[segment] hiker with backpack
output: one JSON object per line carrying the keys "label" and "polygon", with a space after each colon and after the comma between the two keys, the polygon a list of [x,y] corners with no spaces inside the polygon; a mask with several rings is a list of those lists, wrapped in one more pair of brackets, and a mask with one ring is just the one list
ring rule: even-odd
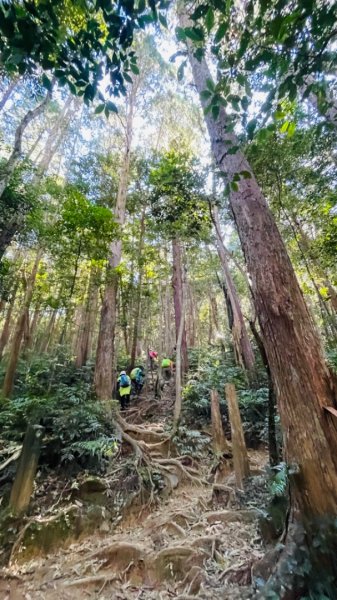
{"label": "hiker with backpack", "polygon": [[142,366],[138,366],[133,369],[130,374],[130,377],[134,393],[138,396],[141,392],[144,384],[145,376],[144,367]]}
{"label": "hiker with backpack", "polygon": [[169,358],[163,357],[161,365],[162,373],[164,380],[168,382],[171,378],[173,367],[173,363]]}
{"label": "hiker with backpack", "polygon": [[129,404],[131,391],[131,381],[130,377],[126,373],[126,371],[121,371],[119,376],[117,380],[117,391],[119,396],[119,400],[121,405],[121,409],[124,411],[128,404]]}

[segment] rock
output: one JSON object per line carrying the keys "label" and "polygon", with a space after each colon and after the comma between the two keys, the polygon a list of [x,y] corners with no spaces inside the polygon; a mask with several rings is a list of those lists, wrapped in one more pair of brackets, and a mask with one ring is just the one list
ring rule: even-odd
{"label": "rock", "polygon": [[38,556],[42,556],[61,547],[64,547],[79,539],[83,535],[92,532],[105,518],[104,510],[96,506],[92,506],[86,509],[73,505],[66,510],[63,510],[51,517],[41,519],[37,518],[30,520],[21,531],[12,549],[10,559],[10,564],[17,562],[23,562]]}
{"label": "rock", "polygon": [[78,489],[73,490],[73,498],[79,498],[85,502],[87,502],[101,506],[105,506],[109,504],[110,500],[106,493],[108,488],[107,483],[103,480],[97,477],[92,476],[80,483]]}

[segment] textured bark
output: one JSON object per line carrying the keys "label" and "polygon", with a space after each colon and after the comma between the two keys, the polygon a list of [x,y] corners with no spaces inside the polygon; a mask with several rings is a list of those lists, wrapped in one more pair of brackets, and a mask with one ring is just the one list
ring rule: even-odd
{"label": "textured bark", "polygon": [[0,183],[0,198],[2,197],[3,193],[9,182],[11,176],[20,158],[22,151],[22,141],[24,132],[30,123],[41,114],[43,113],[51,97],[51,91],[48,91],[46,96],[42,102],[33,109],[27,112],[25,116],[23,117],[16,130],[15,134],[14,147],[5,167],[5,171]]}
{"label": "textured bark", "polygon": [[215,455],[223,455],[225,452],[230,453],[231,451],[228,443],[226,439],[224,434],[219,401],[219,395],[217,390],[213,389],[211,391],[211,410],[212,432],[212,436],[213,448]]}
{"label": "textured bark", "polygon": [[[251,178],[240,180],[239,191],[230,193],[230,203],[240,238],[252,284],[254,302],[276,391],[284,439],[285,459],[288,463],[297,465],[298,475],[292,478],[292,499],[301,512],[302,518],[325,514],[337,515],[337,432],[335,418],[327,414],[323,406],[337,406],[335,386],[331,375],[325,363],[319,338],[305,303],[285,247],[271,212],[247,161],[240,151],[228,155],[228,149],[239,145],[234,133],[227,129],[228,119],[225,111],[221,106],[218,120],[213,120],[209,112],[205,118],[211,142],[212,152],[218,167],[232,180],[234,174],[244,170],[250,172]],[[189,52],[195,85],[199,93],[207,87],[206,83],[211,76],[205,60],[199,61]]]}
{"label": "textured bark", "polygon": [[269,461],[271,465],[277,465],[280,461],[280,457],[276,435],[276,426],[275,422],[276,412],[276,399],[275,390],[269,365],[267,356],[262,338],[257,329],[254,321],[250,321],[250,325],[258,347],[260,352],[261,357],[267,373],[268,379],[269,394],[268,395],[268,437]]}
{"label": "textured bark", "polygon": [[230,304],[232,318],[230,323],[235,351],[235,354],[239,360],[240,364],[246,369],[249,374],[253,376],[255,367],[255,358],[242,313],[240,301],[233,278],[230,271],[228,261],[228,254],[223,242],[220,226],[220,221],[217,206],[211,206],[211,214],[215,229],[217,241],[217,248],[227,293],[227,300]]}
{"label": "textured bark", "polygon": [[186,336],[185,317],[182,311],[183,279],[182,250],[181,243],[178,239],[173,239],[172,244],[173,266],[173,271],[172,282],[174,301],[176,335],[176,343],[178,338],[181,319],[183,319],[184,323],[182,335],[181,350],[181,368],[183,373],[186,373],[188,369],[187,342]]}
{"label": "textured bark", "polygon": [[[117,296],[119,279],[117,269],[121,262],[122,250],[122,240],[119,239],[112,242],[110,246],[110,253],[107,270],[107,278],[102,305],[96,357],[94,381],[96,393],[97,397],[101,400],[108,400],[112,398],[113,384],[113,378],[112,373],[114,362],[114,344],[117,310]],[[129,178],[131,146],[133,131],[133,118],[137,91],[137,87],[133,84],[130,95],[127,114],[125,148],[117,196],[115,211],[115,217],[116,221],[122,229],[125,219],[125,214],[127,193],[127,189]]]}
{"label": "textured bark", "polygon": [[7,310],[3,327],[0,338],[0,360],[2,359],[3,353],[9,339],[10,331],[11,319],[19,284],[17,281],[13,290],[9,304]]}
{"label": "textured bark", "polygon": [[76,353],[75,363],[76,367],[80,368],[84,366],[87,362],[89,354],[90,340],[94,324],[97,300],[97,268],[92,265],[89,279],[86,304],[82,312]]}
{"label": "textured bark", "polygon": [[28,279],[21,310],[19,314],[12,340],[8,363],[3,384],[3,390],[2,390],[4,397],[10,397],[12,393],[17,364],[20,352],[22,340],[24,333],[25,327],[29,313],[29,309],[33,293],[35,281],[40,260],[42,256],[42,251],[39,250],[36,256],[32,271]]}
{"label": "textured bark", "polygon": [[234,468],[237,486],[242,488],[245,480],[249,475],[250,471],[247,451],[239,408],[236,395],[235,387],[233,384],[227,383],[225,386],[231,429],[232,448]]}
{"label": "textured bark", "polygon": [[135,300],[134,315],[133,337],[132,338],[131,355],[130,368],[133,369],[135,365],[137,350],[138,341],[140,326],[141,302],[142,291],[143,271],[143,252],[144,246],[145,224],[145,209],[143,209],[140,224],[140,233],[138,251],[138,282],[136,296]]}

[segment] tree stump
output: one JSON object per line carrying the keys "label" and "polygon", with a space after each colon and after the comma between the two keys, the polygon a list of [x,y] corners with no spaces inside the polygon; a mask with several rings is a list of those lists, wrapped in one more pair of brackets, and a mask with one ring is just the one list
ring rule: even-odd
{"label": "tree stump", "polygon": [[22,513],[26,511],[29,505],[34,483],[40,452],[41,441],[44,432],[44,428],[38,425],[28,425],[24,440],[22,449],[14,482],[12,488],[9,503],[11,510],[15,513]]}
{"label": "tree stump", "polygon": [[232,441],[232,448],[234,468],[237,486],[242,488],[244,479],[248,477],[250,472],[248,456],[245,441],[241,418],[237,400],[235,387],[234,384],[227,383],[225,386],[225,393],[228,404],[228,408],[231,427]]}
{"label": "tree stump", "polygon": [[219,396],[217,390],[213,389],[211,391],[211,412],[212,432],[213,448],[215,455],[222,455],[226,452],[230,452],[229,446],[224,434],[221,415],[219,401]]}

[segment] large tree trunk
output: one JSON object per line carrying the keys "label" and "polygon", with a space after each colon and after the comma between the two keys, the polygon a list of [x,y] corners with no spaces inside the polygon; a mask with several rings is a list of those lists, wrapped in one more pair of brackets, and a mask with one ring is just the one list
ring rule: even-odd
{"label": "large tree trunk", "polygon": [[181,242],[175,238],[172,242],[173,266],[173,274],[172,281],[174,301],[176,336],[176,343],[178,339],[180,323],[182,319],[184,319],[184,323],[182,335],[181,348],[181,368],[183,373],[186,373],[188,369],[187,342],[186,336],[185,317],[182,313],[183,277],[182,252]]}
{"label": "large tree trunk", "polygon": [[211,214],[215,229],[217,242],[217,248],[222,270],[223,277],[225,283],[227,296],[226,300],[230,303],[232,319],[231,318],[230,326],[232,333],[234,347],[236,351],[235,353],[239,360],[240,364],[245,368],[250,376],[253,378],[255,366],[255,359],[252,347],[242,313],[240,301],[235,284],[230,271],[228,261],[228,255],[223,240],[221,232],[218,210],[216,206],[210,206]]}
{"label": "large tree trunk", "polygon": [[[108,400],[112,398],[113,384],[114,345],[117,311],[117,297],[119,276],[117,269],[121,262],[122,250],[122,240],[118,239],[111,243],[107,269],[107,278],[101,312],[96,359],[94,380],[97,397],[101,400]],[[122,229],[125,219],[125,214],[130,165],[130,158],[133,130],[133,121],[137,87],[133,85],[130,93],[127,114],[125,148],[117,196],[115,211],[115,217],[116,221]]]}
{"label": "large tree trunk", "polygon": [[140,233],[138,251],[138,282],[135,302],[134,315],[134,322],[132,344],[131,349],[131,353],[130,368],[133,369],[135,365],[137,350],[138,341],[140,326],[141,302],[142,292],[143,270],[143,252],[144,246],[145,224],[145,208],[143,208],[140,224]]}
{"label": "large tree trunk", "polygon": [[275,389],[269,364],[263,341],[259,332],[258,333],[254,320],[250,321],[251,329],[255,338],[264,365],[267,373],[269,390],[268,399],[268,439],[269,459],[270,465],[276,465],[280,460],[276,434],[276,425],[275,421],[276,413],[276,406],[275,408],[276,400]]}
{"label": "large tree trunk", "polygon": [[34,286],[40,260],[42,256],[42,250],[39,250],[36,256],[32,271],[27,281],[26,288],[21,310],[17,322],[14,333],[6,372],[4,380],[2,393],[4,397],[10,397],[13,390],[14,381],[21,345],[26,323],[29,313],[29,309],[33,294]]}
{"label": "large tree trunk", "polygon": [[[289,258],[272,214],[247,161],[240,151],[229,155],[228,150],[239,145],[236,136],[231,131],[226,111],[221,107],[218,119],[214,120],[209,112],[205,116],[213,154],[219,169],[227,174],[229,181],[240,171],[248,171],[251,177],[240,181],[239,190],[230,192],[230,203],[240,238],[252,284],[252,292],[268,359],[276,390],[284,438],[285,459],[290,464],[295,465],[299,473],[291,479],[292,497],[303,518],[326,514],[337,515],[337,430],[335,418],[325,412],[324,407],[336,407],[336,394],[331,375],[325,363],[319,338],[305,303]],[[192,55],[191,48],[189,52],[195,85],[200,94],[206,88],[211,75],[204,58],[200,62]]]}

